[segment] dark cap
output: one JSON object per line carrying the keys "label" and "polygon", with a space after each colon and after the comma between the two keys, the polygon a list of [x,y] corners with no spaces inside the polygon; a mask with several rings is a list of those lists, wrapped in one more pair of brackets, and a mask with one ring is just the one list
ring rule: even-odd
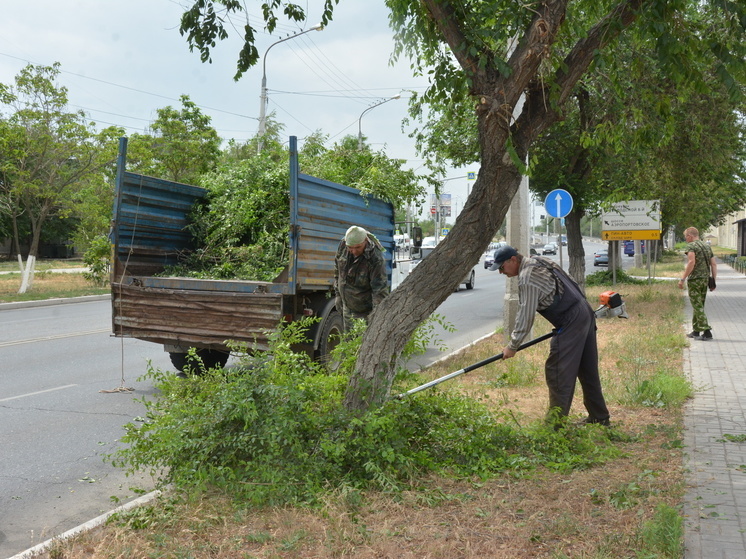
{"label": "dark cap", "polygon": [[493,265],[489,269],[490,271],[494,271],[498,270],[503,263],[512,257],[518,255],[516,249],[508,245],[504,245],[497,249],[494,254],[494,261]]}

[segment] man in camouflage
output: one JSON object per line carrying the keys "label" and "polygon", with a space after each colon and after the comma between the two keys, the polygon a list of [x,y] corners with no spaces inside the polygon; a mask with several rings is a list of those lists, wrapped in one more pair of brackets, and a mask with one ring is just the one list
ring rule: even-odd
{"label": "man in camouflage", "polygon": [[682,279],[678,282],[679,288],[683,289],[685,280],[687,284],[690,300],[693,310],[693,331],[686,335],[690,338],[707,341],[712,339],[711,327],[704,310],[706,296],[708,289],[713,291],[715,287],[709,288],[708,283],[709,275],[716,279],[717,273],[717,265],[711,247],[699,239],[699,233],[696,228],[690,227],[683,232],[687,243],[685,250],[687,261]]}
{"label": "man in camouflage", "polygon": [[382,246],[374,236],[362,227],[352,226],[347,231],[337,250],[335,261],[335,288],[337,309],[342,311],[346,331],[351,328],[355,318],[367,320],[368,316],[389,292],[388,280]]}

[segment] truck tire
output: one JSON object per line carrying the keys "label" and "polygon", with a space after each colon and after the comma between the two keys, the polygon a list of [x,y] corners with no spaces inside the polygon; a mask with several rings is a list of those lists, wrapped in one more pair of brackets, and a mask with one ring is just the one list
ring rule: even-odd
{"label": "truck tire", "polygon": [[228,352],[214,349],[203,349],[196,349],[197,356],[201,359],[202,363],[192,358],[188,353],[180,352],[170,352],[169,355],[172,363],[179,372],[183,372],[188,369],[197,374],[203,373],[207,370],[218,367],[223,368],[226,364],[230,355]]}
{"label": "truck tire", "polygon": [[342,314],[333,309],[324,321],[322,328],[318,349],[318,359],[323,362],[328,363],[332,369],[337,368],[330,361],[330,355],[332,351],[339,343],[344,333],[344,322]]}
{"label": "truck tire", "polygon": [[476,271],[472,270],[469,277],[468,281],[466,283],[466,287],[468,290],[472,290],[474,288],[475,284],[475,272]]}

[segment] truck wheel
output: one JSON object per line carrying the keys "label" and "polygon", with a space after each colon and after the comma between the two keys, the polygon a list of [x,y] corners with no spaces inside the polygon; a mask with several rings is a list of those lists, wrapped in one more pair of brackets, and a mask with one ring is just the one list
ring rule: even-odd
{"label": "truck wheel", "polygon": [[475,274],[474,270],[472,270],[468,280],[466,283],[466,288],[469,290],[473,289],[475,285]]}
{"label": "truck wheel", "polygon": [[230,354],[224,351],[212,349],[196,349],[197,356],[201,359],[202,363],[192,358],[189,353],[177,352],[169,352],[171,361],[174,366],[179,372],[183,372],[188,369],[197,374],[203,373],[207,370],[218,367],[223,368],[226,364]]}
{"label": "truck wheel", "polygon": [[344,333],[344,321],[342,315],[336,311],[332,311],[324,321],[318,351],[318,356],[319,360],[328,364],[331,369],[336,369],[338,365],[330,362],[330,355],[333,349],[339,344]]}

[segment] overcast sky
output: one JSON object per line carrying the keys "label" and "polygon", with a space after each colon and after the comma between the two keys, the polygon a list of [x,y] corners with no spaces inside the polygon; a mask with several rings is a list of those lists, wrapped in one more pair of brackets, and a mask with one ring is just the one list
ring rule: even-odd
{"label": "overcast sky", "polygon": [[[223,139],[246,140],[255,134],[258,127],[262,70],[261,62],[236,83],[233,79],[239,42],[237,33],[214,49],[211,64],[201,62],[197,52],[190,53],[185,39],[178,32],[179,19],[188,0],[20,0],[4,2],[0,25],[0,82],[10,84],[25,65],[61,64],[60,84],[67,87],[71,109],[82,109],[102,128],[112,124],[124,127],[129,133],[146,131],[158,108],[169,105],[180,108],[179,97],[184,93],[207,114]],[[407,167],[418,170],[422,165],[411,140],[401,129],[401,121],[406,115],[408,90],[425,91],[426,78],[414,78],[406,59],[392,67],[388,62],[394,45],[388,23],[388,11],[381,0],[342,0],[335,10],[334,19],[324,31],[313,31],[273,46],[266,56],[268,107],[285,126],[285,134],[302,138],[318,129],[335,141],[348,134],[357,135],[360,127],[374,150],[384,149],[389,157],[407,159]],[[261,33],[257,46],[261,57],[272,43],[302,29],[284,22],[272,37]],[[455,206],[462,207],[466,197],[467,179],[447,181],[446,190],[453,193]],[[258,3],[248,0],[249,16],[257,29],[263,29]],[[311,23],[319,22],[322,0],[307,0]],[[362,115],[367,108],[401,92],[402,98],[381,104]],[[464,176],[466,171],[453,169],[448,177]]]}

